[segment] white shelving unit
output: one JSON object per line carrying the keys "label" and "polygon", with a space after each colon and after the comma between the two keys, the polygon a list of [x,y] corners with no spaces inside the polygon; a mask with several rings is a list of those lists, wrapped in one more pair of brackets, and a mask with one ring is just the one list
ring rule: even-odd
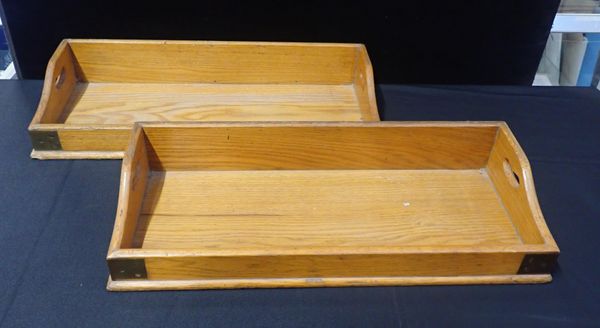
{"label": "white shelving unit", "polygon": [[[578,85],[585,86],[589,80],[590,75],[598,70],[596,63],[598,56],[597,50],[599,41],[595,34],[600,34],[600,0],[563,0],[555,17],[549,38],[538,69],[533,85],[541,86],[574,86]],[[597,83],[592,77],[592,84],[598,87]]]}
{"label": "white shelving unit", "polygon": [[[15,77],[16,75],[16,71],[14,66],[14,62],[11,62],[4,70],[0,70],[0,79],[11,79]],[[0,33],[4,33],[4,29],[2,27],[2,21],[0,17]]]}

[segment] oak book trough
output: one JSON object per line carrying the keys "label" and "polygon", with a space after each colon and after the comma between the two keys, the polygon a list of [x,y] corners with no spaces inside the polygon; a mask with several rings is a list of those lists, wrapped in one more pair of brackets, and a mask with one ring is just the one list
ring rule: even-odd
{"label": "oak book trough", "polygon": [[559,251],[546,225],[538,204],[529,164],[522,150],[506,125],[500,122],[456,123],[447,122],[281,123],[136,123],[123,162],[117,216],[107,258],[110,275],[108,289],[117,291],[175,289],[446,284],[537,283],[549,282]]}
{"label": "oak book trough", "polygon": [[32,157],[40,159],[65,158],[122,158],[133,123],[140,121],[378,121],[372,69],[365,47],[359,44],[183,41],[102,40],[63,40],[48,63],[41,101],[29,128],[33,146]]}

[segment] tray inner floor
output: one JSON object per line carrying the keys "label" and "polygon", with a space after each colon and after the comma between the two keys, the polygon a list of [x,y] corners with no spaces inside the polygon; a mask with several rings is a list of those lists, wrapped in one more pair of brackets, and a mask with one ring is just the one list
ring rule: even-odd
{"label": "tray inner floor", "polygon": [[168,84],[146,83],[78,83],[75,88],[66,106],[61,120],[66,124],[131,124],[137,121],[201,121],[205,120],[218,121],[302,120],[325,121],[360,121],[361,113],[353,85],[269,84],[190,84],[172,83]]}
{"label": "tray inner floor", "polygon": [[172,171],[151,173],[134,238],[134,247],[148,249],[242,249],[267,250],[304,247],[417,246],[438,245],[497,245],[522,244],[520,239],[485,170],[310,170],[280,171]]}

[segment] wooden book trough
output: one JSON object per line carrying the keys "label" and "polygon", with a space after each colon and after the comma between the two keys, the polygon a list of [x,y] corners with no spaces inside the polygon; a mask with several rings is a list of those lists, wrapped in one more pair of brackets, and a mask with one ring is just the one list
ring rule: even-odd
{"label": "wooden book trough", "polygon": [[40,159],[67,158],[121,158],[128,142],[133,123],[140,121],[166,122],[171,121],[378,121],[372,69],[365,47],[359,44],[175,41],[90,40],[63,40],[49,62],[39,107],[29,127],[33,148],[32,157]]}
{"label": "wooden book trough", "polygon": [[549,282],[559,251],[546,225],[538,204],[530,167],[525,155],[505,123],[499,122],[460,123],[431,122],[407,123],[385,122],[357,123],[146,123],[136,124],[123,164],[116,222],[107,258],[110,274],[108,289],[118,291],[136,290],[336,286],[537,283]]}

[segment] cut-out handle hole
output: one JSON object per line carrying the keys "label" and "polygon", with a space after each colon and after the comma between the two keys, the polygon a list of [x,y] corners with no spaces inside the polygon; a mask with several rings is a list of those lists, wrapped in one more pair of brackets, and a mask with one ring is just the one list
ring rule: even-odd
{"label": "cut-out handle hole", "polygon": [[514,171],[508,159],[505,159],[503,163],[503,169],[506,177],[511,185],[511,186],[516,187],[514,188],[519,187],[520,183],[520,179],[518,174]]}
{"label": "cut-out handle hole", "polygon": [[57,76],[54,83],[56,88],[59,89],[61,89],[60,88],[64,82],[65,78],[65,70],[63,67],[60,72]]}

